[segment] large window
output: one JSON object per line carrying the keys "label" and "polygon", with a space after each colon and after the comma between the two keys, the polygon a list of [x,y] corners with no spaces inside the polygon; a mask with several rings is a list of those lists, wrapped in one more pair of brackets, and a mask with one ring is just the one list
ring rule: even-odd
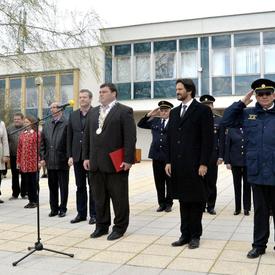
{"label": "large window", "polygon": [[21,79],[19,78],[15,79],[11,79],[10,82],[10,103],[11,109],[17,111],[21,109]]}
{"label": "large window", "polygon": [[181,51],[180,60],[180,75],[181,77],[192,78],[197,78],[198,70],[198,53],[197,51],[198,47],[198,43],[197,38],[190,38],[186,39],[183,39],[179,40],[179,50]]}
{"label": "large window", "polygon": [[131,45],[127,44],[128,45],[119,45],[115,46],[115,60],[114,58],[115,66],[115,83],[123,83],[130,82],[131,78]]}
{"label": "large window", "polygon": [[66,103],[70,100],[74,98],[73,95],[73,74],[63,74],[65,75],[61,75],[61,104]]}
{"label": "large window", "polygon": [[159,41],[154,43],[155,63],[155,78],[156,80],[165,79],[172,79],[176,77],[176,40],[173,40],[169,41]]}
{"label": "large window", "polygon": [[265,45],[264,50],[264,60],[265,64],[264,73],[267,74],[271,73],[275,73],[275,45]]}
{"label": "large window", "polygon": [[254,74],[259,73],[260,71],[260,54],[259,47],[238,47],[240,48],[236,48],[235,56],[236,72],[237,75]]}

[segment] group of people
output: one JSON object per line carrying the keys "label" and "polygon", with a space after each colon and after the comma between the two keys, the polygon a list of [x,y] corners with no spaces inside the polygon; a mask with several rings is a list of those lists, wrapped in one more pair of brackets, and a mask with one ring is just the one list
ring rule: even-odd
{"label": "group of people", "polygon": [[[200,244],[200,237],[202,233],[202,217],[204,210],[212,215],[216,215],[215,206],[217,194],[217,177],[218,165],[224,162],[227,168],[232,170],[235,197],[235,208],[234,215],[239,215],[241,211],[241,197],[243,185],[243,203],[244,215],[249,215],[251,208],[251,187],[253,191],[254,215],[254,231],[252,249],[247,253],[247,258],[255,258],[265,253],[269,235],[269,215],[275,213],[275,182],[274,155],[275,145],[273,136],[275,128],[274,124],[275,114],[274,98],[275,82],[267,79],[259,79],[253,82],[251,86],[252,90],[246,94],[244,98],[226,109],[223,118],[213,112],[215,98],[210,95],[204,95],[200,97],[200,103],[195,99],[196,87],[191,79],[177,79],[176,84],[176,95],[181,104],[175,108],[169,101],[160,101],[157,108],[146,114],[138,123],[139,128],[152,129],[152,142],[148,158],[152,158],[154,176],[159,206],[156,210],[170,212],[174,199],[178,199],[180,206],[181,228],[181,237],[171,245],[180,246],[187,244],[190,249],[198,248]],[[253,108],[245,108],[252,101],[251,96],[255,93],[257,103]],[[164,167],[166,174],[162,173]]]}
{"label": "group of people", "polygon": [[[177,79],[176,84],[176,97],[182,103],[174,108],[169,101],[160,101],[157,108],[145,115],[138,123],[139,128],[151,129],[153,138],[149,154],[152,159],[153,169],[159,207],[157,211],[172,212],[173,199],[180,200],[181,236],[171,246],[181,246],[187,244],[190,249],[199,248],[202,231],[202,218],[204,210],[212,215],[216,215],[215,206],[217,194],[217,177],[218,165],[224,162],[232,172],[235,192],[235,208],[234,215],[239,215],[241,211],[241,183],[243,178],[243,202],[244,214],[248,215],[251,208],[251,186],[253,191],[254,215],[254,239],[251,251],[247,253],[247,258],[255,258],[264,254],[269,235],[269,212],[275,213],[275,170],[274,166],[275,144],[273,136],[275,130],[274,81],[261,79],[252,82],[252,89],[243,99],[226,109],[223,118],[213,112],[214,97],[207,95],[200,96],[200,103],[195,99],[196,89],[194,82],[190,79]],[[97,223],[91,238],[97,238],[108,234],[111,223],[110,204],[111,199],[115,215],[112,230],[106,239],[114,240],[122,237],[126,231],[129,223],[129,209],[128,178],[130,169],[135,160],[136,126],[134,121],[133,110],[117,101],[118,90],[113,83],[105,83],[100,86],[99,97],[100,106],[91,108],[92,93],[88,90],[81,90],[79,94],[80,109],[73,112],[67,121],[60,111],[56,102],[51,105],[52,117],[43,127],[41,134],[31,127],[33,121],[27,117],[25,130],[20,134],[16,156],[16,168],[27,175],[22,177],[27,187],[23,187],[23,197],[27,189],[31,205],[35,205],[36,196],[32,197],[29,182],[34,182],[37,170],[23,168],[25,159],[22,151],[27,150],[32,140],[40,140],[40,158],[37,167],[47,165],[51,212],[49,216],[65,217],[67,209],[69,167],[74,165],[77,190],[77,216],[70,222],[75,223],[86,220],[88,199],[86,184],[87,174],[89,179],[90,211],[90,223]],[[6,162],[9,155],[9,147],[0,148],[2,163]],[[252,100],[253,93],[255,93],[257,102],[254,108],[245,108]],[[7,139],[7,134],[0,128],[1,141]],[[61,194],[61,204],[58,203],[58,187]],[[24,149],[24,140],[27,140],[28,146]],[[14,198],[19,195],[18,190],[13,194]],[[33,147],[32,152],[33,156],[37,153]]]}

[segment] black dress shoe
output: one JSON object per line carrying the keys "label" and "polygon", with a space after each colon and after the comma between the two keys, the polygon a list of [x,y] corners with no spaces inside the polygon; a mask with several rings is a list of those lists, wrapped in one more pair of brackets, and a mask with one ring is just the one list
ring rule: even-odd
{"label": "black dress shoe", "polygon": [[216,215],[216,211],[213,209],[208,209],[207,212],[211,215]]}
{"label": "black dress shoe", "polygon": [[157,212],[161,212],[165,210],[167,208],[164,206],[159,206],[156,211]]}
{"label": "black dress shoe", "polygon": [[4,203],[4,201],[0,199],[0,203]]}
{"label": "black dress shoe", "polygon": [[238,215],[242,212],[240,210],[236,210],[233,214],[236,215]]}
{"label": "black dress shoe", "polygon": [[[91,225],[96,223],[96,218],[97,217],[93,216],[91,218],[90,216],[89,223],[90,225],[91,223]],[[85,218],[85,220],[86,220],[86,219]]]}
{"label": "black dress shoe", "polygon": [[58,215],[60,217],[65,217],[66,216],[66,212],[64,211],[60,211]]}
{"label": "black dress shoe", "polygon": [[70,223],[74,224],[72,223],[78,223],[82,221],[86,221],[86,216],[85,218],[78,215],[76,217],[70,221]]}
{"label": "black dress shoe", "polygon": [[249,210],[244,210],[244,214],[245,216],[249,216],[250,215]]}
{"label": "black dress shoe", "polygon": [[172,206],[168,205],[167,207],[166,205],[165,212],[171,212],[172,210]]}
{"label": "black dress shoe", "polygon": [[116,231],[112,231],[110,235],[108,235],[107,240],[115,240],[120,238],[124,235],[123,234]]}
{"label": "black dress shoe", "polygon": [[57,216],[58,214],[58,212],[56,211],[51,211],[48,216],[51,217]]}
{"label": "black dress shoe", "polygon": [[182,246],[189,243],[189,240],[182,238],[179,239],[179,240],[172,243],[171,244],[173,247]]}
{"label": "black dress shoe", "polygon": [[95,231],[89,236],[92,238],[97,238],[102,236],[108,234],[108,229],[95,229]]}
{"label": "black dress shoe", "polygon": [[191,240],[188,245],[189,250],[190,249],[194,249],[198,248],[200,244],[200,240],[198,239],[191,239]]}
{"label": "black dress shoe", "polygon": [[265,254],[265,249],[254,248],[248,252],[247,257],[248,258],[253,259],[258,257],[263,254]]}

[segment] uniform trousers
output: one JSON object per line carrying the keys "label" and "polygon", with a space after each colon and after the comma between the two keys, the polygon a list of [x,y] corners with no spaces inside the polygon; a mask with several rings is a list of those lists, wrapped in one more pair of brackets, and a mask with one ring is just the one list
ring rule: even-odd
{"label": "uniform trousers", "polygon": [[123,235],[126,231],[129,223],[129,206],[128,183],[128,178],[129,172],[109,173],[99,171],[91,172],[92,191],[94,196],[96,209],[96,229],[103,230],[107,230],[111,223],[110,204],[110,200],[112,200],[113,207],[114,211],[114,223],[113,230]]}
{"label": "uniform trousers", "polygon": [[252,187],[253,194],[254,214],[254,225],[253,242],[252,247],[261,249],[265,250],[268,240],[270,233],[270,223],[269,225],[270,219],[270,206],[273,213],[273,222],[275,227],[274,215],[275,211],[275,186],[259,185],[253,184]]}
{"label": "uniform trousers", "polygon": [[166,165],[165,161],[157,160],[153,160],[152,165],[153,163],[153,167],[154,179],[157,192],[158,202],[158,203],[161,207],[172,206],[173,202],[171,194],[171,179],[167,175],[165,172],[165,165]]}
{"label": "uniform trousers", "polygon": [[[69,175],[69,170],[60,170],[48,169],[48,182],[50,197],[50,207],[52,212],[58,212],[58,210],[65,212],[67,211],[68,191]],[[59,203],[58,188],[60,191],[60,206]]]}
{"label": "uniform trousers", "polygon": [[[76,199],[77,209],[78,215],[82,218],[86,218],[87,216],[87,204],[89,200],[89,211],[90,217],[95,216],[96,212],[95,211],[95,203],[93,198],[90,179],[88,175],[88,172],[84,169],[83,165],[83,161],[78,161],[80,162],[74,162],[74,170],[77,189],[76,194]],[[87,188],[87,181],[88,180],[89,195],[89,199],[88,201]]]}
{"label": "uniform trousers", "polygon": [[217,196],[217,181],[218,171],[217,160],[215,159],[216,160],[211,160],[210,164],[209,164],[207,172],[205,176],[205,179],[207,191],[207,205],[206,207],[208,211],[214,209],[215,207],[216,200]]}
{"label": "uniform trousers", "polygon": [[231,166],[231,172],[232,170],[234,188],[235,198],[235,211],[240,211],[241,209],[241,205],[242,185],[242,180],[243,182],[243,209],[246,210],[250,211],[251,209],[251,187],[249,183],[247,181],[247,171],[246,167],[235,166]]}
{"label": "uniform trousers", "polygon": [[205,203],[203,202],[184,202],[180,200],[179,201],[180,205],[181,227],[180,226],[181,234],[181,238],[188,240],[195,239],[199,239],[202,234],[202,219],[203,211]]}
{"label": "uniform trousers", "polygon": [[19,195],[20,193],[22,198],[23,197],[26,195],[27,191],[27,184],[24,180],[24,177],[21,176],[21,186],[20,188],[19,179],[19,170],[17,169],[16,162],[16,156],[10,156],[10,162],[12,177],[12,196],[17,198]]}

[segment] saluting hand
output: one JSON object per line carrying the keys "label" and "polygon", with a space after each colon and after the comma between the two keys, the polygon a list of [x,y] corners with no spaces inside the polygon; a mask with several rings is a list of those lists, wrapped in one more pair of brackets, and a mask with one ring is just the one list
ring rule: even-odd
{"label": "saluting hand", "polygon": [[199,176],[205,177],[204,176],[206,175],[207,171],[207,166],[203,165],[200,165],[199,168],[198,172]]}
{"label": "saluting hand", "polygon": [[160,108],[159,107],[149,112],[146,116],[149,117],[153,117],[160,116]]}
{"label": "saluting hand", "polygon": [[241,100],[246,106],[250,104],[253,100],[251,98],[254,92],[254,90],[252,90],[248,92]]}

